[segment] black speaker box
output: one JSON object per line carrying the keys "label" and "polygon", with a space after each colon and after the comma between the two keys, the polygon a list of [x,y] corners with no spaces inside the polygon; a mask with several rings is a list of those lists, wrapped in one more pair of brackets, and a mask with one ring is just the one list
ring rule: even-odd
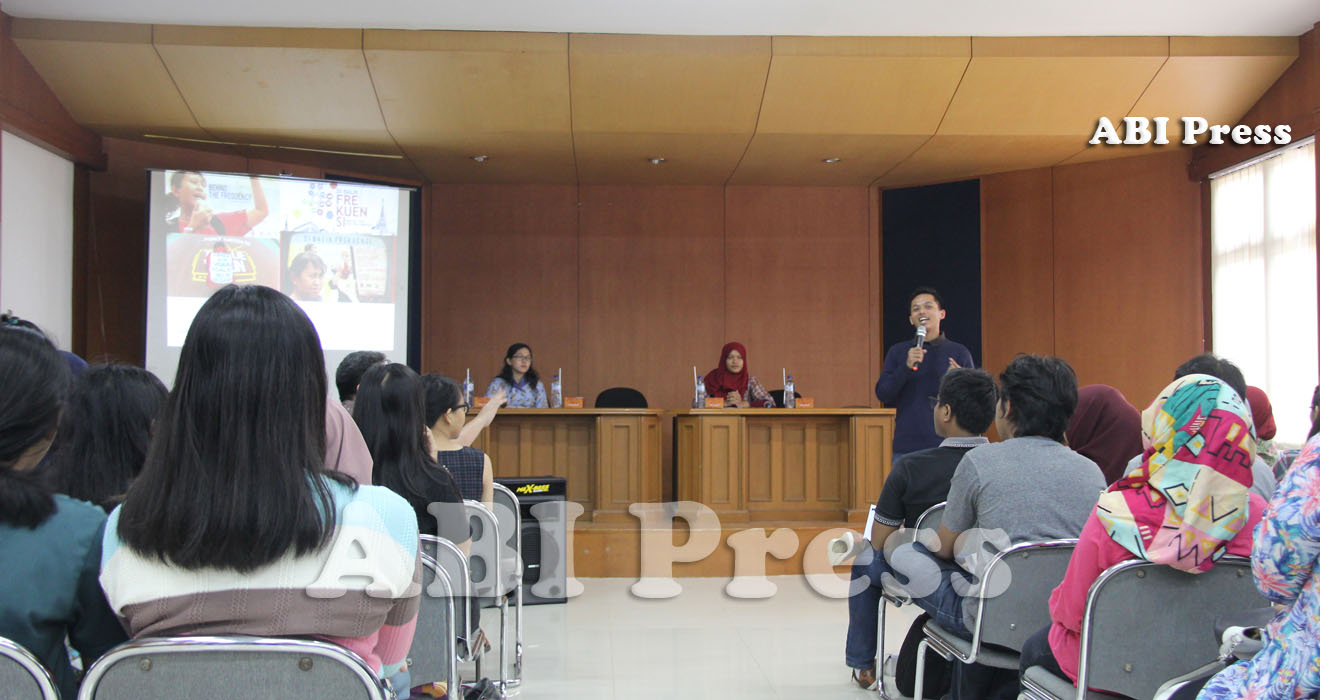
{"label": "black speaker box", "polygon": [[[566,478],[546,477],[495,478],[495,482],[511,490],[518,499],[522,523],[521,532],[523,567],[523,600],[525,605],[566,602],[567,537],[566,532]],[[538,507],[541,503],[550,505]]]}

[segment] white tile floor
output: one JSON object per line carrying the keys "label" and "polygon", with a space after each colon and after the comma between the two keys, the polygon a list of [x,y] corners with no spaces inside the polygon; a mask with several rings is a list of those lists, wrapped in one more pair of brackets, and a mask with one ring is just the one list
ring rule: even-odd
{"label": "white tile floor", "polygon": [[[678,579],[684,591],[673,599],[651,600],[634,597],[629,590],[632,579],[583,579],[585,593],[563,605],[527,606],[524,621],[524,684],[510,695],[528,700],[625,698],[630,699],[828,698],[871,699],[878,697],[852,685],[843,658],[847,618],[846,602],[819,596],[800,576],[771,577],[779,591],[770,599],[752,600],[729,598],[723,591],[728,579]],[[915,615],[914,606],[888,610],[886,650],[895,654]],[[490,632],[498,628],[498,617],[488,609],[483,626]]]}

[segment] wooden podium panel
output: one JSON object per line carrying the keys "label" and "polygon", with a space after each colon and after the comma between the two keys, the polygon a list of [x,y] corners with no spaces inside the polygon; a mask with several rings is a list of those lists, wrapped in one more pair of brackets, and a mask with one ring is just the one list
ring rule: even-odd
{"label": "wooden podium panel", "polygon": [[695,409],[676,412],[675,425],[679,499],[701,502],[716,511],[722,520],[854,520],[864,517],[870,504],[875,502],[889,470],[895,411],[889,409]]}
{"label": "wooden podium panel", "polygon": [[661,411],[649,409],[501,409],[492,425],[481,433],[473,445],[490,456],[495,477],[561,476],[567,479],[568,499],[580,503],[585,509],[583,521],[624,521],[633,519],[626,509],[634,502],[658,502],[661,497]]}

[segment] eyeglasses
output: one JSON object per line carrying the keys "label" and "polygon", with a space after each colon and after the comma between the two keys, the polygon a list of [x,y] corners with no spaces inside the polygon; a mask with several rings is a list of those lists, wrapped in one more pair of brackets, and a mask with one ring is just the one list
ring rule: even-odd
{"label": "eyeglasses", "polygon": [[940,404],[939,403],[938,396],[929,396],[927,397],[930,407],[933,409]]}
{"label": "eyeglasses", "polygon": [[450,409],[450,411],[460,411],[467,412],[469,408],[466,404],[461,404]]}
{"label": "eyeglasses", "polygon": [[533,358],[529,355],[515,355],[510,358],[513,360],[524,360],[530,362]]}

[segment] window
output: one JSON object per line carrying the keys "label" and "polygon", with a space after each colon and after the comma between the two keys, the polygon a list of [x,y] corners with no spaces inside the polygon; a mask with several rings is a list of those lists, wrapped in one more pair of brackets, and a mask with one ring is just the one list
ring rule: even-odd
{"label": "window", "polygon": [[1263,388],[1270,398],[1278,431],[1275,440],[1284,443],[1302,443],[1309,429],[1309,404],[1318,375],[1317,324],[1316,174],[1314,139],[1309,139],[1271,153],[1264,158],[1211,177],[1212,231],[1211,259],[1213,351],[1239,365],[1249,384]]}

